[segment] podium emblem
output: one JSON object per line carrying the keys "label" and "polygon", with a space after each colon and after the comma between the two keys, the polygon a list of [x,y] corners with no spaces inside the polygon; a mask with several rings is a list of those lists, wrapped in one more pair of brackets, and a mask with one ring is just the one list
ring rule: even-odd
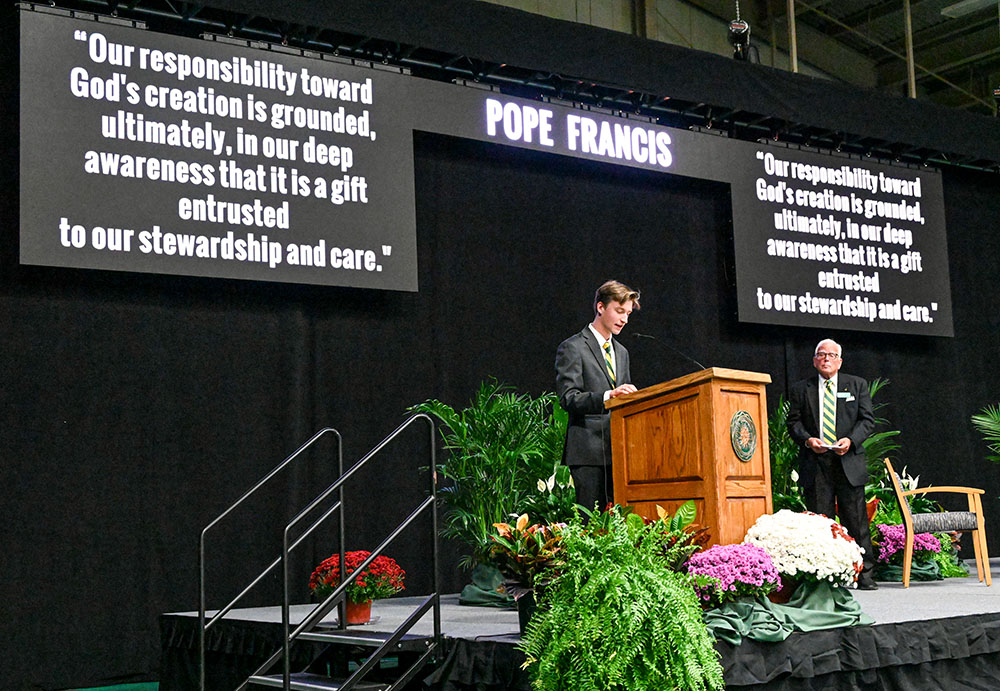
{"label": "podium emblem", "polygon": [[730,430],[732,447],[738,459],[743,462],[750,462],[757,448],[757,431],[751,415],[747,411],[739,410],[732,417],[730,423]]}

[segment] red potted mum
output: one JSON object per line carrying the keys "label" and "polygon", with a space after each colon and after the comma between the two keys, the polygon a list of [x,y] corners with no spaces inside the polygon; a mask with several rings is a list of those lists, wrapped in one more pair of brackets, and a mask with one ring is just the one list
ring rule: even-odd
{"label": "red potted mum", "polygon": [[[387,598],[404,589],[405,572],[394,559],[386,556],[378,556],[369,564],[347,588],[346,613],[347,624],[364,624],[370,620],[371,606],[373,600]],[[309,586],[313,593],[321,600],[333,592],[340,583],[341,575],[339,554],[334,554],[317,566],[310,577]],[[345,552],[346,573],[350,575],[370,556],[370,552],[361,550]]]}

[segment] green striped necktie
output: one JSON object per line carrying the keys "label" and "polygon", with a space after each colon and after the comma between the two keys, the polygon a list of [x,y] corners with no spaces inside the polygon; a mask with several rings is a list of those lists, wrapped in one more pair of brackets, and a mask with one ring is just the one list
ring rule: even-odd
{"label": "green striped necktie", "polygon": [[605,364],[613,386],[615,385],[615,374],[611,354],[611,343],[606,341],[603,345]]}
{"label": "green striped necktie", "polygon": [[825,383],[825,389],[823,401],[822,420],[822,440],[824,444],[831,445],[835,444],[837,440],[835,431],[836,427],[836,398],[832,380],[827,379]]}

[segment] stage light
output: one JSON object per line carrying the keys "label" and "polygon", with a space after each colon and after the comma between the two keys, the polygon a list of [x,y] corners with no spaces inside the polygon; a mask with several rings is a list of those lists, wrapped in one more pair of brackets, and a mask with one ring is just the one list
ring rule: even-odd
{"label": "stage light", "polygon": [[751,31],[750,26],[746,21],[738,17],[729,23],[728,39],[733,48],[733,56],[735,60],[745,61],[749,59],[749,55],[750,35]]}
{"label": "stage light", "polygon": [[729,23],[728,32],[728,39],[733,48],[734,52],[733,56],[735,60],[745,61],[749,60],[750,36],[750,27],[749,23],[741,19],[740,14],[739,0],[735,0],[735,8],[736,18]]}

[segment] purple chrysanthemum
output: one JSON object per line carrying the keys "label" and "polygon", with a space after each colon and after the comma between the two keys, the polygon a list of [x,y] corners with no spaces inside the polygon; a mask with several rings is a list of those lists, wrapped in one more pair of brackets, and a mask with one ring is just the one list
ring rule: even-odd
{"label": "purple chrysanthemum", "polygon": [[707,604],[714,605],[729,601],[743,595],[764,595],[775,590],[779,585],[779,575],[768,553],[760,547],[750,544],[716,545],[703,552],[695,554],[691,557],[687,565],[689,574],[708,576],[716,579],[717,583],[697,588],[699,597]]}
{"label": "purple chrysanthemum", "polygon": [[[898,554],[901,555],[905,547],[905,527],[901,525],[878,524],[877,528],[880,536],[878,543],[879,554],[878,559],[880,563],[889,563],[892,558]],[[941,548],[939,540],[930,533],[919,533],[914,535],[914,556],[917,557],[919,552],[940,552]]]}

